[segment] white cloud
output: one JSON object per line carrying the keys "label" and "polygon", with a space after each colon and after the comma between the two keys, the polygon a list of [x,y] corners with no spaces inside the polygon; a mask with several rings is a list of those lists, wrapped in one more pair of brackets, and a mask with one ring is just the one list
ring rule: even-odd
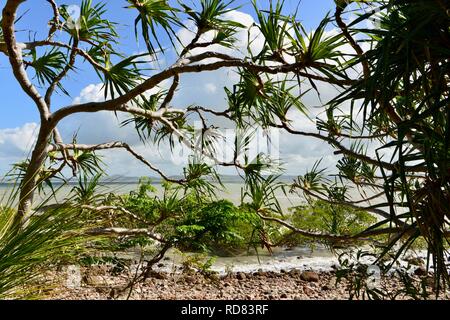
{"label": "white cloud", "polygon": [[104,92],[103,85],[104,84],[101,83],[97,84],[91,84],[86,87],[81,91],[79,96],[75,98],[73,102],[74,104],[78,104],[90,102],[100,102],[104,100]]}
{"label": "white cloud", "polygon": [[[159,148],[152,145],[143,145],[132,126],[121,127],[121,122],[128,117],[120,113],[116,115],[111,112],[77,114],[61,122],[59,128],[65,141],[70,141],[76,132],[78,143],[93,144],[114,141],[124,141],[131,145],[151,162],[169,174],[180,174],[182,170],[182,162],[179,157],[173,156],[167,144],[163,143]],[[212,109],[221,110],[225,109],[227,105],[226,97],[223,88],[230,87],[238,81],[238,75],[234,69],[222,69],[217,71],[194,74],[186,74],[181,76],[179,89],[174,97],[173,106],[179,108],[184,108],[190,105],[201,105]],[[332,150],[330,146],[322,141],[283,133],[280,137],[280,155],[288,174],[301,174],[320,158],[324,157],[323,166],[335,164],[336,157],[332,155]],[[236,34],[236,48],[227,48],[217,45],[207,48],[197,48],[192,54],[196,54],[209,50],[215,51],[239,57],[244,56],[249,48],[248,39],[250,39],[250,48],[254,54],[259,53],[264,45],[264,39],[258,28],[254,26],[255,21],[252,16],[238,11],[232,11],[225,14],[225,19],[229,19],[243,24],[246,28]],[[23,158],[28,151],[36,134],[37,124],[27,124],[21,128],[0,130],[0,159],[2,164],[7,154],[15,155]],[[114,150],[109,152],[102,152],[110,174],[116,174],[134,176],[152,174],[149,170],[137,160],[130,156],[127,152]],[[316,116],[320,116],[321,109],[315,107],[322,105],[315,93],[311,92],[303,97],[303,102],[307,106],[311,120],[297,111],[290,114],[293,127],[299,130],[312,132],[316,131],[315,120]],[[104,100],[103,83],[87,85],[74,100],[73,103],[99,102]],[[183,44],[189,43],[194,36],[196,30],[191,21],[187,22],[186,27],[179,31],[177,35]],[[335,96],[338,91],[330,85],[322,83],[317,83],[323,103]],[[214,35],[208,32],[200,41],[210,41]],[[224,125],[220,119],[214,118],[213,124],[220,126]],[[161,84],[161,88],[168,88],[170,81],[166,81]],[[306,82],[302,90],[308,90],[309,86]],[[165,64],[166,60],[160,60],[159,64]],[[345,46],[344,51],[352,49]],[[330,31],[327,35],[331,35],[334,31]]]}
{"label": "white cloud", "polygon": [[20,127],[9,129],[0,129],[0,156],[10,156],[8,157],[22,156],[27,153],[27,152],[34,143],[35,142],[38,126],[38,124],[34,123],[28,123]]}
{"label": "white cloud", "polygon": [[205,88],[207,93],[212,94],[216,93],[217,91],[217,86],[213,83],[208,83],[204,86]]}
{"label": "white cloud", "polygon": [[[124,118],[120,113],[118,120],[113,113],[81,114],[64,126],[64,131],[66,135],[78,130],[79,143],[98,143],[119,140],[133,144],[135,149],[155,164],[171,174],[181,172],[180,157],[173,156],[167,145],[163,144],[159,150],[154,146],[146,146],[142,145],[132,127],[120,128],[120,122]],[[173,107],[184,108],[189,105],[201,105],[212,109],[221,110],[226,108],[226,97],[223,88],[230,87],[238,81],[238,75],[234,69],[222,69],[217,71],[194,74],[186,74],[181,76],[180,85],[173,101]],[[280,155],[285,164],[289,174],[299,174],[303,172],[321,157],[325,157],[324,164],[331,164],[335,159],[330,146],[322,141],[283,133],[280,137]],[[244,56],[248,49],[248,38],[252,39],[250,47],[254,54],[260,52],[264,43],[264,39],[258,29],[252,16],[238,11],[230,11],[223,17],[243,24],[246,28],[236,34],[236,48],[228,48],[217,45],[207,48],[196,48],[192,54],[197,54],[210,50],[240,57]],[[144,166],[124,152],[103,152],[111,174],[134,175],[140,175],[148,172]],[[312,120],[298,112],[292,112],[291,116],[293,127],[303,131],[316,131],[315,119],[319,114],[319,109],[314,107],[321,104],[316,94],[310,93],[304,97],[304,103],[308,108]],[[79,103],[103,100],[102,84],[94,84],[84,88],[74,102]],[[196,30],[192,22],[188,21],[185,28],[181,29],[177,35],[184,45],[188,44],[194,37]],[[318,83],[317,85],[321,93],[321,98],[326,101],[338,92],[328,84]],[[210,32],[201,38],[200,42],[210,41],[214,35]],[[212,123],[221,126],[220,119],[215,118]],[[309,86],[305,83],[303,90],[307,90]],[[168,87],[169,82],[163,85]]]}
{"label": "white cloud", "polygon": [[38,124],[34,123],[27,123],[21,127],[6,129],[0,129],[0,178],[5,173],[11,169],[11,165],[25,159],[28,155],[32,146],[35,142],[38,130]]}

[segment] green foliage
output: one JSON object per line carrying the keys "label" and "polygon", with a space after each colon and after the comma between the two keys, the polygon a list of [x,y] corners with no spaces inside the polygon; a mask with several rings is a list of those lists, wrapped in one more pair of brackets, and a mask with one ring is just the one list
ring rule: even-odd
{"label": "green foliage", "polygon": [[94,176],[103,173],[102,167],[103,163],[100,156],[95,153],[96,152],[90,151],[83,151],[75,149],[71,157],[72,164],[74,171],[74,175],[79,171],[83,174],[90,176]]}
{"label": "green foliage", "polygon": [[229,254],[230,252],[242,250],[250,245],[251,234],[258,221],[257,216],[251,213],[236,207],[228,201],[224,200],[214,202],[206,203],[196,210],[189,211],[176,228],[179,246],[190,249],[212,251],[215,253]]}
{"label": "green foliage", "polygon": [[98,200],[103,198],[103,196],[97,192],[97,191],[102,174],[98,174],[92,177],[85,175],[80,175],[78,181],[78,185],[73,187],[72,192],[74,196],[74,201],[79,204],[94,205]]}
{"label": "green foliage", "polygon": [[245,70],[240,70],[240,82],[233,86],[232,90],[225,88],[228,99],[229,107],[233,120],[237,122],[240,126],[250,126],[255,123],[259,124],[264,128],[268,128],[274,125],[280,121],[284,123],[289,122],[288,117],[288,112],[292,110],[296,110],[306,114],[306,108],[301,101],[302,95],[297,92],[298,89],[297,82],[293,82],[287,78],[277,81],[272,80],[271,76],[264,76]]}
{"label": "green foliage", "polygon": [[189,17],[189,19],[193,21],[197,27],[199,34],[214,30],[219,32],[216,36],[216,41],[217,43],[219,38],[228,38],[226,35],[231,31],[238,27],[243,27],[239,23],[223,19],[223,15],[237,8],[231,8],[231,4],[233,4],[234,0],[229,1],[217,0],[200,0],[201,9],[197,11],[187,5],[180,2],[180,5],[184,8],[185,12]]}
{"label": "green foliage", "polygon": [[[133,191],[128,194],[114,201],[138,216],[142,221],[130,220],[128,215],[118,215],[115,222],[122,226],[139,227],[153,226],[154,230],[161,234],[177,248],[184,250],[207,252],[223,255],[240,252],[253,245],[254,239],[254,231],[259,225],[259,218],[246,207],[237,207],[227,200],[214,200],[206,193],[202,196],[198,193],[191,193],[185,194],[175,187],[167,187],[162,197],[158,197],[153,193],[154,189],[147,181],[142,181],[137,191]],[[131,247],[136,244],[147,245],[141,241],[136,242],[134,238],[126,238],[114,243],[120,248]]]}
{"label": "green foliage", "polygon": [[191,194],[195,196],[199,200],[204,197],[211,198],[215,198],[217,189],[223,187],[223,185],[218,174],[217,173],[214,168],[204,163],[199,163],[195,161],[191,161],[188,165],[184,170],[184,175],[186,183],[182,187],[185,194]]}
{"label": "green foliage", "polygon": [[[149,53],[156,58],[158,49],[164,52],[164,49],[159,40],[161,36],[158,32],[159,31],[158,27],[165,31],[173,45],[175,45],[171,37],[176,37],[176,33],[172,27],[180,25],[176,16],[177,10],[170,6],[167,0],[146,0],[142,1],[134,0],[127,0],[131,5],[127,8],[137,9],[139,13],[138,17],[135,20],[135,30],[136,40],[139,36],[138,29],[139,22],[140,24],[143,37]],[[157,43],[158,48],[155,47],[154,42]]]}
{"label": "green foliage", "polygon": [[280,62],[284,62],[283,54],[286,53],[286,43],[289,27],[289,19],[282,14],[284,1],[277,1],[274,7],[273,1],[270,1],[270,5],[269,10],[260,10],[257,5],[257,1],[253,0],[253,4],[258,20],[256,25],[264,36],[265,42],[265,46],[257,58],[261,58],[263,60],[270,60]]}
{"label": "green foliage", "polygon": [[[32,60],[30,66],[34,68],[35,73],[35,77],[40,85],[43,86],[52,83],[56,77],[60,74],[67,62],[66,56],[59,49],[53,48],[39,57],[38,58],[36,50],[31,50]],[[64,93],[68,94],[62,86],[63,85],[59,84],[59,89],[61,89]]]}
{"label": "green foliage", "polygon": [[269,175],[271,176],[264,177],[258,174],[252,173],[246,175],[246,184],[242,198],[242,203],[247,199],[251,201],[247,205],[256,213],[269,214],[275,212],[282,214],[282,210],[277,197],[277,191],[281,191],[284,192],[284,185],[277,180],[280,176]]}
{"label": "green foliage", "polygon": [[326,36],[326,28],[331,20],[328,16],[321,21],[319,25],[312,33],[308,34],[300,23],[297,22],[293,23],[293,36],[287,35],[291,41],[291,46],[288,51],[291,52],[297,57],[298,61],[312,66],[325,74],[330,74],[327,72],[335,72],[338,71],[330,66],[325,68],[323,66],[315,65],[316,62],[334,62],[337,66],[344,60],[345,54],[338,49],[342,46],[343,36],[340,32],[335,35]]}
{"label": "green foliage", "polygon": [[[99,46],[104,46],[102,45],[110,46],[111,44],[116,42],[118,35],[115,29],[115,23],[112,22],[104,17],[107,11],[105,8],[107,4],[100,2],[94,5],[92,0],[83,0],[81,4],[79,17],[71,17],[72,12],[68,12],[68,6],[66,5],[61,6],[60,12],[62,17],[65,21],[63,25],[63,30],[72,36],[71,37],[77,41],[82,41]],[[74,18],[78,18],[75,22]]]}
{"label": "green foliage", "polygon": [[[156,123],[153,119],[140,116],[135,116],[131,118],[126,120],[121,123],[122,126],[125,126],[129,124],[133,124],[138,134],[141,141],[145,143],[149,140],[153,131],[157,131],[157,127]],[[160,91],[156,93],[149,96],[150,97],[142,96],[140,98],[139,105],[142,110],[151,112],[156,111],[164,100],[165,94],[166,96],[166,91]]]}
{"label": "green foliage", "polygon": [[[389,133],[390,138],[382,141],[376,153],[379,162],[384,152],[393,155],[389,162],[395,165],[395,170],[389,169],[382,165],[378,168],[381,174],[391,213],[399,206],[407,208],[404,218],[411,222],[406,245],[401,244],[401,250],[407,250],[420,236],[425,238],[435,266],[436,283],[440,283],[439,278],[445,278],[445,283],[450,283],[445,257],[445,246],[449,242],[445,233],[448,228],[450,185],[449,173],[450,119],[448,88],[449,57],[449,5],[448,1],[433,0],[429,1],[421,0],[408,1],[392,0],[385,5],[380,4],[378,8],[383,9],[384,13],[375,16],[376,10],[360,17],[351,24],[352,32],[367,33],[372,47],[353,63],[364,63],[368,69],[364,81],[356,83],[333,101],[330,105],[335,106],[348,102],[358,101],[362,106],[352,113],[353,118],[358,113],[363,115],[364,127],[372,128],[370,133]],[[356,178],[358,164],[347,158],[342,164],[346,174],[351,179]],[[379,23],[376,28],[362,29],[357,25],[368,18],[375,18]],[[386,252],[396,243],[403,239],[396,236],[389,245]],[[415,175],[420,176],[416,179],[410,177]],[[400,197],[401,203],[395,202]]]}
{"label": "green foliage", "polygon": [[213,277],[214,273],[211,268],[215,260],[215,257],[209,257],[204,254],[185,254],[181,253],[183,258],[182,263],[183,272],[190,273],[197,272],[207,277]]}
{"label": "green foliage", "polygon": [[303,230],[309,230],[321,232],[327,234],[343,235],[356,234],[360,233],[372,225],[377,221],[375,217],[369,213],[342,205],[338,205],[330,204],[324,201],[318,200],[306,205],[299,206],[291,209],[291,214],[289,218],[292,221],[293,225]]}
{"label": "green foliage", "polygon": [[[19,233],[13,225],[13,218],[17,211],[0,205],[0,299],[11,298],[26,298],[35,297],[42,288],[31,284],[42,272],[47,270],[50,266],[59,264],[70,259],[74,260],[83,250],[84,243],[87,239],[76,234],[82,230],[84,222],[79,219],[78,210],[62,206],[54,209],[48,210],[41,214],[32,216]],[[12,194],[16,194],[14,190],[10,190]]]}
{"label": "green foliage", "polygon": [[143,78],[143,72],[145,69],[137,66],[148,63],[144,60],[138,59],[148,55],[146,52],[145,54],[141,54],[130,56],[111,66],[111,62],[107,59],[106,64],[106,70],[103,75],[104,86],[105,90],[105,99],[109,97],[114,99],[118,93],[119,96],[128,92],[132,88],[136,86]]}

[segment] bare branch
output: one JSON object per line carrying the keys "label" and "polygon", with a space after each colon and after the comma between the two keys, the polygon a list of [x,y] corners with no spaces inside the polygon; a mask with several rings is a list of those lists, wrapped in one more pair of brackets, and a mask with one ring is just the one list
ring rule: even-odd
{"label": "bare branch", "polygon": [[78,46],[78,39],[74,39],[73,42],[72,48],[70,54],[69,60],[67,64],[61,72],[53,80],[46,92],[45,97],[45,101],[48,107],[49,108],[50,108],[51,102],[51,97],[54,91],[61,81],[73,67],[75,63],[76,56],[78,52],[77,50]]}
{"label": "bare branch", "polygon": [[160,109],[167,109],[167,107],[172,100],[174,96],[175,92],[179,85],[180,78],[179,75],[175,75],[173,79],[173,82],[170,88],[169,89],[168,93],[163,102],[161,105]]}
{"label": "bare branch", "polygon": [[229,109],[222,111],[217,111],[207,108],[200,106],[192,106],[187,108],[187,111],[191,111],[196,112],[203,111],[203,112],[212,114],[219,117],[224,117],[230,119],[231,119],[230,112],[230,110]]}
{"label": "bare branch", "polygon": [[193,65],[187,65],[183,64],[173,66],[151,77],[125,94],[115,99],[108,100],[103,102],[92,102],[84,104],[73,105],[60,109],[53,114],[52,119],[56,124],[62,119],[74,113],[87,112],[94,112],[110,110],[115,111],[119,111],[119,106],[126,104],[140,95],[153,88],[163,81],[181,74],[190,73],[198,73],[218,70],[224,68],[231,68],[238,67],[247,69],[254,72],[263,72],[271,74],[285,73],[294,72],[308,66],[303,63],[297,63],[275,66],[265,66],[257,65],[252,62],[236,59],[234,60],[218,61],[213,63]]}
{"label": "bare branch", "polygon": [[121,142],[113,142],[107,143],[94,145],[72,144],[61,144],[51,145],[47,148],[47,152],[69,150],[94,151],[113,149],[124,149],[127,151],[137,159],[159,175],[165,180],[173,183],[182,184],[186,182],[185,180],[177,180],[169,178],[167,175],[158,168],[152,164],[141,155],[134,151],[128,144]]}
{"label": "bare branch", "polygon": [[[369,164],[380,166],[387,170],[394,171],[398,170],[398,165],[394,163],[391,163],[383,161],[379,161],[371,158],[366,155],[358,153],[349,149],[345,147],[339,142],[337,140],[327,136],[322,135],[318,133],[308,132],[301,131],[293,129],[285,122],[279,125],[273,123],[272,126],[285,129],[288,132],[295,135],[299,135],[311,137],[316,138],[329,143],[331,145],[340,150],[334,153],[339,154],[341,153],[346,155],[363,161]],[[419,166],[404,166],[406,172],[426,172],[426,168]]]}
{"label": "bare branch", "polygon": [[23,46],[16,42],[15,32],[15,28],[14,24],[16,19],[16,13],[19,6],[24,0],[8,0],[3,10],[2,17],[2,23],[3,35],[10,63],[15,77],[24,91],[35,103],[39,111],[42,120],[45,121],[51,116],[47,105],[35,87],[31,82],[26,72],[22,54]]}
{"label": "bare branch", "polygon": [[338,235],[318,233],[304,230],[297,228],[289,223],[283,220],[276,218],[272,217],[268,217],[258,213],[258,215],[262,220],[268,221],[275,222],[283,226],[296,233],[309,238],[336,241],[341,241],[356,240],[365,238],[369,236],[372,236],[388,234],[397,234],[405,230],[405,229],[397,227],[398,228],[387,228],[370,230],[359,233],[355,235]]}
{"label": "bare branch", "polygon": [[53,18],[51,22],[51,26],[48,35],[48,40],[50,40],[58,29],[60,29],[60,14],[59,9],[55,1],[53,0],[47,0],[48,4],[49,2],[51,6],[53,11]]}
{"label": "bare branch", "polygon": [[[392,215],[382,210],[377,208],[378,206],[362,207],[350,202],[340,201],[335,201],[325,197],[322,197],[303,187],[299,185],[296,186],[308,195],[316,199],[335,205],[340,205],[347,206],[356,210],[362,211],[366,211],[371,212],[380,216],[387,219],[392,219],[392,217]],[[407,224],[405,223],[396,217],[394,217],[393,220],[394,220],[398,225],[403,226]]]}
{"label": "bare branch", "polygon": [[144,228],[138,229],[130,229],[115,227],[111,227],[109,228],[98,228],[92,229],[85,231],[85,234],[92,236],[131,236],[135,237],[140,236],[145,236],[151,239],[161,243],[167,243],[167,241],[159,235],[154,233],[149,230]]}
{"label": "bare branch", "polygon": [[116,206],[101,206],[97,207],[88,205],[84,205],[80,208],[92,211],[100,212],[109,211],[121,211],[135,220],[136,220],[147,225],[151,224],[137,215],[126,209],[122,207]]}

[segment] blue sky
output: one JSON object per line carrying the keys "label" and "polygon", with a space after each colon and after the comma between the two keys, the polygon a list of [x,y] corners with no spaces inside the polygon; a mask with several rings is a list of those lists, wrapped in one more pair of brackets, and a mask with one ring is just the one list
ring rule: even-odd
{"label": "blue sky", "polygon": [[[3,105],[0,120],[0,128],[11,128],[20,126],[27,122],[37,122],[39,117],[31,101],[24,95],[19,86],[12,76],[6,57],[3,54],[0,58],[0,79],[2,79],[0,90]],[[35,33],[35,39],[44,38],[47,31],[46,24],[52,14],[51,8],[43,0],[28,0],[21,7],[21,12],[26,14],[18,24],[17,28],[20,33],[19,37],[24,40]],[[113,0],[108,2],[108,16],[119,24],[118,30],[121,36],[121,50],[131,53],[142,51],[144,46],[136,44],[134,34],[133,23],[135,16],[135,12],[131,10],[122,8],[127,4],[125,0]],[[303,0],[300,4],[299,17],[308,30],[315,27],[327,12],[333,9],[334,0]],[[75,96],[88,84],[98,82],[97,76],[89,70],[79,70],[79,74],[64,82],[71,94]],[[251,1],[236,1],[236,5],[242,6],[239,10],[254,15]],[[72,98],[57,95],[54,102],[55,107],[71,103]],[[292,0],[287,0],[285,6],[286,12],[293,12],[298,5],[298,1]],[[57,1],[60,4],[78,4],[82,2],[73,0],[68,2]],[[263,6],[267,1],[257,1]]]}
{"label": "blue sky", "polygon": [[[1,103],[0,128],[0,175],[5,172],[9,165],[27,154],[24,145],[30,146],[29,141],[36,132],[32,130],[38,122],[39,116],[31,100],[24,94],[12,75],[7,58],[0,53],[0,77],[1,81],[0,92],[2,99]],[[215,103],[222,104],[224,98],[222,88],[227,82],[228,73],[206,75],[202,78],[188,78],[183,89],[190,94],[183,94],[176,100],[179,104],[190,103]],[[53,14],[47,2],[40,0],[27,0],[21,7],[21,13],[26,13],[16,26],[18,41],[26,41],[30,38],[43,39],[48,32],[47,23]],[[107,5],[109,19],[117,22],[120,36],[120,51],[129,54],[134,54],[145,50],[144,45],[136,43],[134,32],[134,20],[136,13],[132,10],[123,8],[128,4],[125,0],[110,0]],[[70,98],[61,94],[56,94],[53,99],[53,108],[59,108],[72,103],[78,96],[78,101],[87,101],[92,95],[90,89],[100,82],[97,76],[87,65],[79,64],[77,72],[62,82],[70,93]],[[117,131],[117,123],[98,130],[99,121],[108,121],[103,114],[103,118],[82,116],[75,120],[62,123],[61,130],[67,138],[84,125],[84,130],[80,136],[91,142],[100,142],[104,139],[112,139],[118,134],[120,139],[132,135],[129,131]],[[313,29],[329,11],[334,9],[334,0],[304,0],[300,3],[298,16],[308,31]],[[209,97],[199,97],[195,87],[198,81],[208,81],[208,86],[211,90]],[[251,2],[238,0],[235,4],[241,6],[239,11],[255,16]],[[293,0],[285,0],[285,12],[293,12],[299,3]],[[322,152],[323,146],[311,145],[307,152],[315,157]],[[111,159],[109,163],[115,168],[128,165],[127,158],[118,155],[122,162],[120,164]],[[123,168],[112,173],[127,175],[136,175],[136,171],[128,171]],[[81,1],[73,0],[68,2],[57,1],[58,4],[79,5]],[[257,1],[260,7],[268,6],[269,0]],[[21,148],[13,145],[22,143]],[[170,173],[172,167],[166,166]],[[294,146],[299,151],[302,147]],[[167,161],[162,161],[164,167]],[[299,160],[303,157],[300,153]],[[198,0],[190,0],[191,3]]]}

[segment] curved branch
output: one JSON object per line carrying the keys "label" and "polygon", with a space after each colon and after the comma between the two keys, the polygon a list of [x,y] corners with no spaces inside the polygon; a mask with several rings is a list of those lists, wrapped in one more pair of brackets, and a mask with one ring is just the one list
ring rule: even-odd
{"label": "curved branch", "polygon": [[47,148],[47,152],[57,151],[72,150],[91,151],[95,151],[113,149],[124,149],[127,151],[137,159],[148,167],[153,171],[157,173],[165,180],[173,183],[182,184],[186,182],[185,180],[177,180],[169,178],[167,175],[158,168],[152,164],[141,155],[134,151],[128,144],[121,142],[113,142],[107,143],[94,145],[74,144],[59,144],[51,145]]}
{"label": "curved branch", "polygon": [[342,15],[345,9],[349,5],[349,1],[339,1],[343,4],[336,6],[335,19],[337,23],[343,34],[351,46],[355,51],[360,59],[361,59],[361,63],[363,67],[364,78],[366,79],[369,77],[370,71],[369,66],[367,62],[364,58],[364,53],[363,49],[362,49],[351,35],[346,24],[342,21]]}
{"label": "curved branch", "polygon": [[398,227],[394,228],[387,228],[364,231],[355,235],[340,235],[326,234],[308,231],[297,228],[285,221],[277,218],[265,216],[257,212],[257,214],[260,218],[267,221],[275,222],[289,229],[295,233],[299,234],[306,237],[310,238],[335,241],[342,241],[355,240],[362,239],[366,237],[371,236],[390,234],[398,234],[406,229]]}
{"label": "curved branch", "polygon": [[45,97],[45,101],[48,107],[49,108],[50,108],[51,102],[51,98],[56,88],[60,83],[61,81],[73,67],[74,66],[77,53],[78,41],[78,39],[74,39],[73,45],[71,51],[68,63],[67,64],[61,72],[53,80],[46,92]]}
{"label": "curved branch", "polygon": [[54,0],[47,0],[48,4],[49,2],[51,6],[53,11],[53,18],[51,22],[51,26],[47,38],[50,40],[58,29],[60,28],[60,19],[59,21],[60,15],[59,8]]}
{"label": "curved branch", "polygon": [[224,68],[243,68],[255,72],[264,72],[270,74],[287,73],[294,72],[308,66],[303,63],[297,63],[275,66],[263,66],[255,64],[251,62],[238,59],[233,60],[219,61],[213,63],[193,65],[177,64],[151,77],[125,94],[115,99],[108,100],[103,102],[93,102],[82,104],[67,106],[55,112],[52,117],[52,121],[56,124],[62,119],[74,113],[103,111],[108,110],[119,111],[119,106],[123,105],[136,98],[140,95],[153,88],[163,81],[181,74],[192,73],[199,73],[209,71],[215,71]]}
{"label": "curved branch", "polygon": [[217,111],[200,106],[192,106],[187,108],[187,111],[190,111],[198,113],[199,111],[203,111],[203,112],[212,114],[219,117],[224,117],[230,119],[231,119],[230,113],[230,109],[229,109],[222,111]]}
{"label": "curved branch", "polygon": [[[281,128],[294,135],[299,135],[316,138],[326,142],[340,150],[334,153],[337,154],[341,153],[346,155],[363,161],[369,164],[380,166],[387,170],[396,171],[398,167],[397,165],[389,162],[375,160],[366,155],[360,154],[349,149],[345,147],[340,143],[336,140],[330,137],[322,135],[318,133],[300,131],[293,129],[284,122],[281,124],[272,124],[273,127]],[[419,166],[406,166],[405,169],[406,172],[426,172],[426,168]]]}
{"label": "curved branch", "polygon": [[161,243],[167,243],[167,241],[159,235],[153,233],[149,230],[144,228],[138,229],[130,229],[115,227],[111,227],[109,228],[98,228],[86,230],[85,233],[86,235],[95,236],[135,236],[133,237],[141,236],[145,236],[151,239]]}
{"label": "curved branch", "polygon": [[49,118],[50,114],[48,107],[36,88],[31,82],[26,72],[23,60],[22,51],[24,46],[16,42],[14,22],[15,24],[16,14],[19,5],[25,0],[8,0],[2,12],[2,23],[3,35],[10,63],[15,77],[24,91],[35,103],[39,111],[42,120],[45,121]]}
{"label": "curved branch", "polygon": [[[305,193],[319,200],[335,205],[342,205],[347,206],[356,210],[362,211],[366,211],[371,212],[380,216],[387,219],[391,219],[392,215],[382,210],[372,206],[370,207],[361,207],[355,204],[347,202],[334,201],[329,199],[329,198],[322,197],[299,185],[296,186],[299,188]],[[395,217],[394,216],[394,221],[399,225],[406,225],[406,223]]]}
{"label": "curved branch", "polygon": [[175,92],[179,85],[180,78],[179,75],[177,75],[173,78],[173,82],[162,104],[161,105],[160,109],[167,109],[167,107],[172,100],[174,96]]}

